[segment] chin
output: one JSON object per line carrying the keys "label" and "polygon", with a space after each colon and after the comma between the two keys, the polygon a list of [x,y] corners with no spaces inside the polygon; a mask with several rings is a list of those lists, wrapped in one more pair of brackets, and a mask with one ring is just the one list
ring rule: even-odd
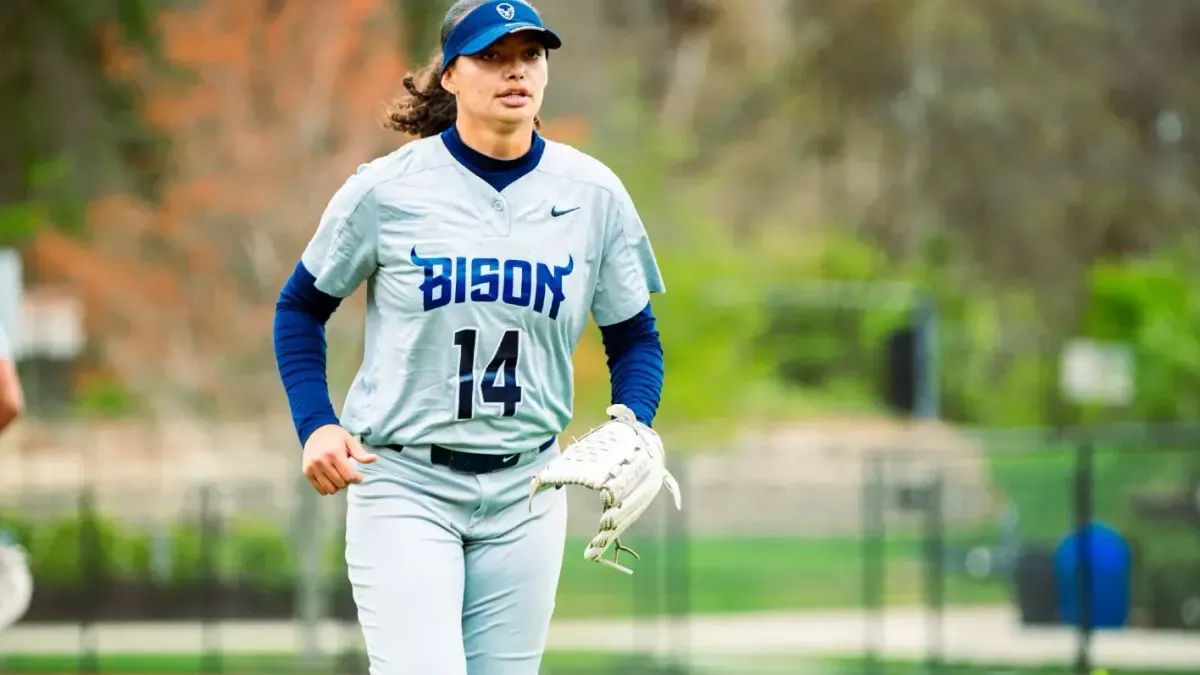
{"label": "chin", "polygon": [[526,124],[531,124],[536,116],[536,108],[532,105],[527,107],[515,109],[506,108],[496,112],[495,117],[496,121],[502,124],[516,127]]}

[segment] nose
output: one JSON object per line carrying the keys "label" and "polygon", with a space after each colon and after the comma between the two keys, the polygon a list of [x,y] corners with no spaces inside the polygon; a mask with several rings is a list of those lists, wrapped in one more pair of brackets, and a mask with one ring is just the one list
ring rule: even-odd
{"label": "nose", "polygon": [[506,71],[506,78],[512,80],[520,80],[524,78],[526,73],[526,64],[524,60],[520,58],[508,59]]}

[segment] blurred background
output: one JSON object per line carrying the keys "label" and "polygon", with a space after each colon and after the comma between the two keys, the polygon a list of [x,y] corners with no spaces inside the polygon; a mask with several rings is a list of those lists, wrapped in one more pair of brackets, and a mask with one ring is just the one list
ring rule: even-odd
{"label": "blurred background", "polygon": [[[1200,672],[1200,88],[1200,2],[1184,0],[702,0],[540,0],[536,5],[568,45],[552,56],[544,134],[584,149],[614,167],[640,206],[670,291],[656,300],[668,375],[658,424],[685,492],[685,511],[650,511],[627,541],[643,555],[630,578],[581,559],[600,504],[577,493],[545,674],[635,674]],[[331,195],[357,166],[407,141],[378,123],[405,72],[429,59],[447,0],[5,0],[0,18],[0,322],[15,336],[29,414],[0,439],[0,527],[26,547],[37,586],[25,619],[0,635],[0,673],[366,673],[342,558],[342,497],[318,499],[299,473],[299,452],[272,356],[273,303]],[[609,394],[603,348],[592,326],[577,350],[577,435],[600,420]],[[343,305],[329,325],[331,387],[340,402],[361,357],[362,295]]]}

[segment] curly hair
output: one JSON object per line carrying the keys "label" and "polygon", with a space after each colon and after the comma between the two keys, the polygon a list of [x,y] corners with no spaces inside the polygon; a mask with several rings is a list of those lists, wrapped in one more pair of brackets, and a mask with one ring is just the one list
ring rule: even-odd
{"label": "curly hair", "polygon": [[[425,66],[405,76],[402,82],[406,93],[392,103],[386,115],[385,127],[421,138],[438,135],[453,126],[457,117],[457,103],[455,97],[442,86],[441,79],[443,68],[442,57],[440,49]],[[457,0],[446,13],[440,32],[440,45],[444,47],[453,28],[468,14],[488,0]],[[541,119],[534,117],[535,128],[541,128]],[[517,1],[533,7],[531,3],[521,0]]]}

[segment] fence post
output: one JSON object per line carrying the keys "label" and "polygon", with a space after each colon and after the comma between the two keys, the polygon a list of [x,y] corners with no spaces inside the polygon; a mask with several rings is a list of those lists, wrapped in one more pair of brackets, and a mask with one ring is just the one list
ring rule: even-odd
{"label": "fence post", "polygon": [[[647,515],[634,526],[640,531],[626,534],[631,539],[643,537],[645,544],[635,545],[643,559],[637,560],[625,552],[620,558],[624,565],[631,566],[636,571],[629,580],[632,593],[631,601],[634,620],[648,623],[636,632],[636,658],[640,660],[651,654],[657,656],[663,646],[669,643],[669,634],[664,640],[664,619],[668,613],[670,587],[668,586],[670,522],[664,503],[656,501],[651,510],[647,510]],[[611,557],[615,552],[615,545],[604,554]]]}
{"label": "fence post", "polygon": [[199,502],[200,589],[201,673],[208,675],[223,672],[219,622],[219,599],[223,597],[220,576],[216,566],[221,537],[220,533],[219,510],[213,486],[205,483],[200,489]]}
{"label": "fence post", "polygon": [[943,507],[944,477],[939,469],[925,491],[925,504],[926,594],[929,612],[928,619],[927,673],[940,672],[944,661],[943,629],[945,589],[945,559],[944,512]]}
{"label": "fence post", "polygon": [[[667,511],[667,613],[671,620],[673,632],[671,639],[672,652],[683,655],[682,661],[676,663],[677,671],[684,675],[692,672],[691,665],[689,622],[691,611],[691,596],[689,548],[691,536],[685,503],[684,510],[675,509],[671,496],[664,492],[660,498],[664,500],[664,507]],[[689,463],[685,460],[678,460],[672,470],[684,497],[693,494],[688,478]]]}
{"label": "fence post", "polygon": [[1091,591],[1093,585],[1092,554],[1090,525],[1093,518],[1093,484],[1094,446],[1090,440],[1085,440],[1077,446],[1074,487],[1075,501],[1077,559],[1075,576],[1079,611],[1079,619],[1076,662],[1076,672],[1080,675],[1088,675],[1092,672],[1091,655],[1092,622]]}
{"label": "fence post", "polygon": [[79,672],[90,675],[100,672],[100,667],[96,631],[97,609],[101,604],[103,570],[101,568],[103,561],[96,516],[94,488],[90,485],[83,488],[79,500],[79,561],[82,586],[80,596],[83,605],[80,609],[80,639]]}
{"label": "fence post", "polygon": [[884,636],[883,602],[886,579],[885,543],[886,544],[884,495],[885,489],[884,461],[881,453],[875,452],[868,455],[863,494],[863,576],[864,628],[864,674],[874,675],[883,673],[880,652]]}
{"label": "fence post", "polygon": [[324,535],[322,513],[317,493],[302,475],[298,475],[296,486],[298,493],[298,506],[292,528],[298,569],[296,581],[297,617],[301,623],[301,634],[306,662],[311,664],[324,657],[320,640],[320,624],[325,615],[325,591],[322,571]]}

